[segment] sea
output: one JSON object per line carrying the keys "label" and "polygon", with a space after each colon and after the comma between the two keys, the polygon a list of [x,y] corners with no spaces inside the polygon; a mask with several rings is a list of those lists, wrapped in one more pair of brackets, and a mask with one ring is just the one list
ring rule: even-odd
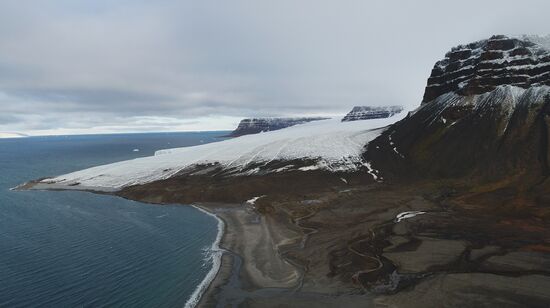
{"label": "sea", "polygon": [[9,189],[29,180],[62,174],[102,164],[152,155],[159,149],[190,146],[220,141],[227,132],[187,132],[183,133],[160,133],[33,137],[14,139],[0,139],[0,307],[183,307],[196,300],[199,293],[197,289],[211,273],[215,262],[211,249],[219,234],[217,219],[191,206],[179,205],[151,205],[111,196],[73,191],[14,191]]}

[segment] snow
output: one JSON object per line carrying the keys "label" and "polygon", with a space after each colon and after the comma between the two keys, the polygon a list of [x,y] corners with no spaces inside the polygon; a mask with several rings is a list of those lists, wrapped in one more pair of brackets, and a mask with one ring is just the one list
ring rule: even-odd
{"label": "snow", "polygon": [[252,205],[253,205],[257,202],[256,201],[265,196],[266,195],[261,195],[263,196],[258,196],[250,199],[245,202],[246,203]]}
{"label": "snow", "polygon": [[398,214],[396,217],[396,221],[397,223],[403,220],[407,219],[423,214],[427,213],[423,211],[406,211],[408,212],[403,212]]}
{"label": "snow", "polygon": [[274,170],[274,172],[281,172],[286,171],[292,168],[293,167],[295,166],[293,165],[289,165],[282,167]]}
{"label": "snow", "polygon": [[372,176],[374,180],[378,180],[378,175],[375,173],[378,173],[378,171],[372,168],[372,166],[370,162],[364,162],[363,165],[367,168],[367,172],[372,175]]}
{"label": "snow", "polygon": [[298,168],[298,170],[303,171],[309,171],[318,170],[322,167],[315,165],[311,165],[313,166],[307,166]]}
{"label": "snow", "polygon": [[[442,121],[446,124],[447,120],[442,115],[445,110],[450,107],[467,106],[474,109],[473,113],[481,117],[482,114],[487,112],[494,113],[496,108],[500,113],[498,115],[501,126],[499,130],[499,135],[502,136],[506,131],[514,113],[519,104],[540,104],[550,93],[550,87],[545,85],[541,86],[532,86],[527,89],[511,85],[503,85],[495,88],[493,91],[477,95],[467,96],[463,96],[454,92],[450,92],[443,94],[432,101],[419,107],[416,111],[426,108],[430,108],[431,118],[429,125],[431,125],[437,121]],[[460,119],[451,122],[447,127],[450,127],[460,121]]]}
{"label": "snow", "polygon": [[[403,112],[392,117],[360,121],[342,122],[337,118],[306,123],[275,131],[265,132],[261,134],[249,135],[217,142],[182,148],[169,149],[157,151],[154,156],[144,157],[91,168],[43,180],[41,184],[74,189],[115,190],[128,186],[147,183],[168,178],[187,168],[200,164],[220,164],[224,169],[241,170],[246,173],[252,172],[244,170],[251,164],[266,164],[272,161],[287,161],[304,159],[316,161],[315,168],[333,171],[352,171],[364,164],[361,156],[366,144],[381,134],[385,127],[405,117],[407,113]],[[279,172],[285,171],[278,168]]]}
{"label": "snow", "polygon": [[398,151],[396,145],[395,147],[395,143],[392,140],[392,136],[394,132],[392,132],[392,133],[388,135],[388,138],[390,146],[392,146],[393,151],[402,158],[404,158],[404,155]]}

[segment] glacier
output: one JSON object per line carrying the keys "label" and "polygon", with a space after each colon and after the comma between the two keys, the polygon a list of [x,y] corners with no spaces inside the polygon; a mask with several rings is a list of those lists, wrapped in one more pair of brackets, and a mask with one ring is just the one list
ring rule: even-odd
{"label": "glacier", "polygon": [[[219,164],[222,168],[238,170],[254,164],[266,164],[273,161],[311,160],[316,162],[316,167],[307,170],[319,169],[331,171],[354,171],[364,164],[361,157],[366,145],[382,133],[386,127],[404,118],[407,113],[403,112],[388,118],[348,122],[342,122],[337,118],[306,123],[279,130],[244,136],[212,143],[188,147],[161,150],[156,152],[153,156],[145,157],[103,165],[50,178],[43,179],[35,184],[35,189],[67,189],[105,191],[116,191],[129,186],[148,183],[173,177],[187,168],[204,164]],[[272,172],[285,172],[290,169],[279,169]],[[249,170],[244,174],[252,174]]]}

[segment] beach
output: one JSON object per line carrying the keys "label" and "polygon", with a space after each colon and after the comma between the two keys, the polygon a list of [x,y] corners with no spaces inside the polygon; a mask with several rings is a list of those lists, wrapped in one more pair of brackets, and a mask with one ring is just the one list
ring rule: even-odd
{"label": "beach", "polygon": [[287,291],[297,286],[301,277],[301,271],[282,258],[277,250],[278,246],[287,244],[288,241],[301,241],[301,234],[293,230],[281,228],[276,224],[270,223],[268,218],[260,216],[247,204],[201,204],[197,206],[204,210],[214,214],[223,221],[226,227],[221,240],[220,247],[225,250],[221,259],[221,265],[214,279],[207,290],[203,295],[199,303],[199,307],[211,307],[225,303],[242,301],[246,297],[254,297],[255,291],[268,289],[275,293]]}
{"label": "beach", "polygon": [[[221,257],[221,265],[215,277],[200,299],[197,307],[225,307],[229,305],[240,305],[248,307],[280,307],[280,305],[298,307],[310,306],[323,307],[334,307],[335,305],[354,306],[370,303],[373,299],[363,294],[349,294],[337,296],[324,291],[316,292],[312,290],[302,291],[304,274],[300,264],[293,264],[280,255],[286,245],[294,247],[301,244],[305,234],[295,230],[292,223],[283,228],[275,219],[267,219],[258,214],[249,204],[201,204],[196,206],[215,215],[224,222],[225,227],[220,246],[224,251]],[[276,247],[283,247],[280,251]]]}

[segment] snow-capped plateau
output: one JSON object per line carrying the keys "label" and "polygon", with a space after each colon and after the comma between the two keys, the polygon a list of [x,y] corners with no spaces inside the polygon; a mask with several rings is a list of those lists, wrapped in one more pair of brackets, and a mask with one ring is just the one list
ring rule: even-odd
{"label": "snow-capped plateau", "polygon": [[241,120],[238,127],[228,136],[235,137],[263,132],[278,130],[300,124],[303,124],[309,122],[329,119],[325,117],[292,117],[290,118],[249,118]]}
{"label": "snow-capped plateau", "polygon": [[350,121],[365,120],[390,117],[403,111],[403,107],[401,106],[355,106],[343,119],[342,117],[342,122]]}
{"label": "snow-capped plateau", "polygon": [[[189,147],[161,150],[156,152],[154,156],[134,159],[91,168],[43,180],[38,183],[43,188],[86,189],[111,191],[138,184],[144,184],[172,177],[188,168],[205,164],[220,164],[224,169],[241,170],[247,175],[255,173],[248,166],[269,163],[275,161],[307,160],[316,162],[308,170],[352,171],[363,166],[362,154],[367,143],[380,135],[387,126],[403,118],[406,113],[402,113],[392,117],[365,121],[342,122],[338,119],[322,120],[294,126],[280,130],[245,136],[213,143]],[[293,169],[289,167],[276,170],[272,172],[284,172]]]}
{"label": "snow-capped plateau", "polygon": [[432,70],[424,95],[423,104],[427,103],[441,95],[450,92],[455,92],[463,96],[487,93],[499,86],[507,85],[519,87],[526,89],[532,86],[550,85],[550,52],[548,48],[548,39],[539,37],[527,37],[520,39],[500,35],[494,36],[489,39],[455,47],[445,55],[444,59],[437,62]]}

